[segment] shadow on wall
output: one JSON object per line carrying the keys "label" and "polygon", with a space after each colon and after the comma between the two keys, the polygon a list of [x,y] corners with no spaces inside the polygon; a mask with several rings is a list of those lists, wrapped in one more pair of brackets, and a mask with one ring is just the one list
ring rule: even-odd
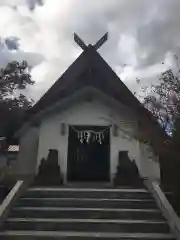
{"label": "shadow on wall", "polygon": [[58,150],[54,149],[49,149],[49,153],[47,159],[43,158],[41,161],[41,164],[40,164],[38,173],[35,178],[34,183],[35,185],[44,186],[56,186],[61,185],[63,184],[63,180],[60,167],[58,163]]}
{"label": "shadow on wall", "polygon": [[114,180],[114,185],[117,186],[142,187],[144,187],[143,182],[143,181],[140,176],[139,173],[135,160],[131,161],[128,155],[128,151],[120,151],[119,154],[119,160],[117,168],[117,171]]}

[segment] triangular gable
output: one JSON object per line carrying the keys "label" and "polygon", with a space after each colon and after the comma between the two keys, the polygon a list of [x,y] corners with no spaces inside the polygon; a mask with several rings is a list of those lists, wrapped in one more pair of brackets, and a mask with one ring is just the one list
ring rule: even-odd
{"label": "triangular gable", "polygon": [[155,145],[156,150],[159,152],[163,152],[167,148],[164,144],[164,141],[168,138],[164,131],[156,121],[156,120],[152,115],[138,100],[120,79],[112,69],[100,55],[95,49],[92,45],[89,45],[82,53],[64,73],[34,106],[28,112],[26,122],[27,120],[31,121],[32,117],[38,114],[42,111],[47,109],[58,102],[72,95],[76,91],[88,86],[96,88],[104,93],[109,95],[124,105],[136,111],[138,116],[141,123],[144,127],[141,127],[141,133],[144,139],[148,141],[153,145]]}
{"label": "triangular gable", "polygon": [[86,86],[91,86],[96,88],[110,95],[118,101],[125,105],[129,107],[136,108],[140,107],[140,103],[137,99],[121,80],[119,78],[111,68],[99,54],[94,48],[93,46],[89,45],[75,61],[45,94],[34,106],[28,113],[33,114],[33,115],[50,106],[60,100],[67,97],[75,91],[80,89]]}

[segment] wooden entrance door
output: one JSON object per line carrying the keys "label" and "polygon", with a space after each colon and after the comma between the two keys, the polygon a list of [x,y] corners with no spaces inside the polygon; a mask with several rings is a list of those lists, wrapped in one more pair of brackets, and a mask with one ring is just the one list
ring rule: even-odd
{"label": "wooden entrance door", "polygon": [[[109,181],[110,159],[110,132],[108,127],[90,126],[69,126],[69,130],[68,161],[68,180],[71,181]],[[107,129],[104,132],[104,138],[101,145],[98,141],[92,141],[89,143],[85,142],[82,144],[78,138],[78,131],[88,130],[92,130],[98,132],[103,131],[101,130]]]}

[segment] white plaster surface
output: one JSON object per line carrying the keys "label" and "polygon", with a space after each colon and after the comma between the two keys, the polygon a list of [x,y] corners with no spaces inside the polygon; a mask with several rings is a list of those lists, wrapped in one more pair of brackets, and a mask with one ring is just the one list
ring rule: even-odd
{"label": "white plaster surface", "polygon": [[32,174],[35,172],[37,161],[38,144],[39,134],[39,129],[35,127],[32,127],[24,134],[20,140],[20,149],[16,166],[16,173],[21,175]]}
{"label": "white plaster surface", "polygon": [[[39,142],[37,163],[36,170],[37,170],[39,165],[42,158],[47,158],[49,148],[50,149],[57,149],[59,153],[59,163],[61,167],[61,171],[66,179],[67,167],[68,139],[68,133],[69,125],[84,125],[107,126],[117,124],[119,128],[118,131],[118,136],[113,136],[113,131],[111,126],[110,139],[110,168],[111,180],[115,174],[118,161],[118,155],[119,151],[124,150],[129,151],[129,155],[130,159],[135,159],[140,173],[143,177],[147,177],[153,179],[159,179],[160,175],[159,166],[158,162],[152,161],[153,155],[150,160],[148,157],[149,153],[145,150],[146,146],[144,144],[140,144],[133,136],[137,130],[137,119],[135,114],[128,109],[123,106],[113,107],[104,102],[98,99],[94,98],[91,102],[84,101],[80,101],[72,103],[68,108],[63,111],[54,113],[43,119],[41,124],[39,128]],[[66,127],[65,135],[63,137],[61,134],[61,123],[65,123]]]}

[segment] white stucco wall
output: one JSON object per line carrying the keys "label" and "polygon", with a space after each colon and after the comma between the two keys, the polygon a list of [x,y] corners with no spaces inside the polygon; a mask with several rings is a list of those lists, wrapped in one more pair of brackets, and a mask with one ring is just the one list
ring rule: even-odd
{"label": "white stucco wall", "polygon": [[148,146],[144,144],[140,143],[138,143],[139,145],[139,152],[140,154],[139,159],[141,163],[141,171],[143,175],[143,177],[147,177],[151,180],[160,181],[160,169],[158,159],[158,157],[153,154],[151,147]]}
{"label": "white stucco wall", "polygon": [[28,130],[22,137],[20,140],[20,148],[16,164],[16,174],[20,176],[30,175],[34,175],[36,168],[37,161],[38,147],[39,133],[39,129],[36,127],[32,127],[28,129]]}
{"label": "white stucco wall", "polygon": [[[38,149],[37,170],[39,165],[42,158],[47,158],[49,148],[56,149],[59,151],[59,164],[60,164],[62,173],[66,176],[67,170],[68,137],[68,125],[85,125],[106,126],[116,124],[119,126],[118,132],[118,136],[114,137],[112,133],[112,129],[111,127],[110,140],[110,163],[111,181],[116,171],[116,169],[118,162],[118,155],[119,151],[124,150],[129,151],[129,155],[131,159],[135,159],[140,173],[144,177],[159,178],[159,167],[158,163],[146,159],[147,157],[142,150],[142,146],[132,137],[133,134],[136,130],[136,126],[137,120],[135,114],[134,114],[123,106],[114,107],[105,105],[103,102],[96,99],[94,99],[90,102],[84,101],[78,102],[74,102],[72,105],[62,112],[51,115],[43,119],[39,131],[39,145]],[[61,123],[66,123],[66,131],[64,136],[61,135]]]}

